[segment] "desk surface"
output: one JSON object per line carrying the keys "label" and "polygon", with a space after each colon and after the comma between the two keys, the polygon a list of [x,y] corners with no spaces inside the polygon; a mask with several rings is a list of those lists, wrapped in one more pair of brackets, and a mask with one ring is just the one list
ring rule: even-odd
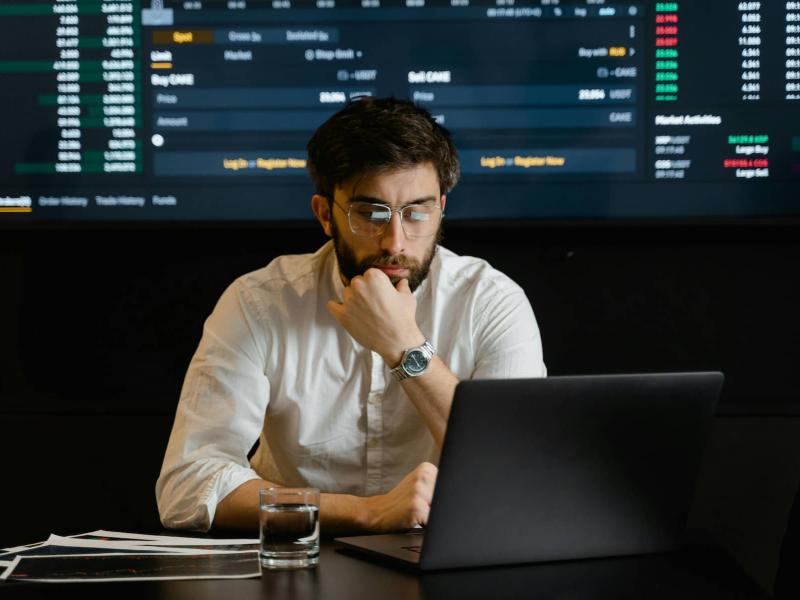
{"label": "desk surface", "polygon": [[336,551],[331,540],[323,540],[319,568],[309,570],[265,572],[260,579],[233,580],[49,584],[12,582],[0,585],[3,598],[79,597],[83,600],[113,600],[160,598],[196,600],[210,599],[245,600],[260,598],[281,599],[379,599],[401,598],[405,600],[454,598],[479,600],[507,598],[601,599],[696,600],[767,598],[753,582],[747,578],[733,561],[718,552],[705,549],[694,549],[677,554],[526,565],[420,574],[369,561]]}

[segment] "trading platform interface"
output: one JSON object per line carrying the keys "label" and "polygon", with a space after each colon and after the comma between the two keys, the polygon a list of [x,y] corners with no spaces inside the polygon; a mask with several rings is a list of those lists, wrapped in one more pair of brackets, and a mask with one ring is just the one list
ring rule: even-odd
{"label": "trading platform interface", "polygon": [[308,200],[312,191],[306,170],[305,144],[316,127],[347,102],[362,96],[401,96],[427,108],[452,133],[462,160],[462,179],[448,203],[448,219],[800,216],[800,1],[641,2],[530,0],[75,0],[14,2],[0,4],[0,128],[0,222],[71,220],[275,220],[309,218]]}

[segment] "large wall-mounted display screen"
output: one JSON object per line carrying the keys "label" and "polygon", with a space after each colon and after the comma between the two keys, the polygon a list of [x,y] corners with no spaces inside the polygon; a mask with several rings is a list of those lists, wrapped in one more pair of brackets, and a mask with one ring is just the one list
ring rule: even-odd
{"label": "large wall-mounted display screen", "polygon": [[531,0],[86,0],[29,1],[10,0],[0,5],[0,224],[63,221],[256,221],[308,219],[311,188],[305,168],[305,144],[315,128],[346,102],[361,95],[404,97],[426,107],[453,135],[461,154],[463,178],[448,202],[448,219],[565,219],[800,217],[800,0],[642,2]]}

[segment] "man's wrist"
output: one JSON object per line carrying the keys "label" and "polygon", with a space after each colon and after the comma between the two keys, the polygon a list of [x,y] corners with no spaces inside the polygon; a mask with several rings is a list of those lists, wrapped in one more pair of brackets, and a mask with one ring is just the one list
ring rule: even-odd
{"label": "man's wrist", "polygon": [[[382,357],[387,366],[391,368],[397,367],[400,363],[406,350],[424,344],[426,340],[425,336],[420,331],[419,335],[408,339],[413,340],[404,345],[395,347],[385,353],[382,354]],[[418,341],[412,341],[416,339]]]}
{"label": "man's wrist", "polygon": [[323,493],[320,498],[321,528],[325,534],[351,534],[372,531],[379,517],[379,512],[373,501],[372,497],[357,496],[348,494],[332,493]]}
{"label": "man's wrist", "polygon": [[365,531],[373,531],[375,530],[379,513],[375,506],[376,499],[375,495],[370,497],[358,497],[358,505],[356,513],[356,524],[359,529]]}

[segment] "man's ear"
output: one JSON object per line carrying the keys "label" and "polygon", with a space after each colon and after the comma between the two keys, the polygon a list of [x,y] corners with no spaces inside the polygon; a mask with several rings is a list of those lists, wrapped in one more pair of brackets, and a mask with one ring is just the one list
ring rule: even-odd
{"label": "man's ear", "polygon": [[441,208],[443,214],[445,210],[446,200],[446,195],[443,194],[441,197]]}
{"label": "man's ear", "polygon": [[323,196],[314,193],[311,200],[311,208],[321,225],[327,237],[332,237],[331,226],[331,218],[332,220],[331,208],[328,199]]}

